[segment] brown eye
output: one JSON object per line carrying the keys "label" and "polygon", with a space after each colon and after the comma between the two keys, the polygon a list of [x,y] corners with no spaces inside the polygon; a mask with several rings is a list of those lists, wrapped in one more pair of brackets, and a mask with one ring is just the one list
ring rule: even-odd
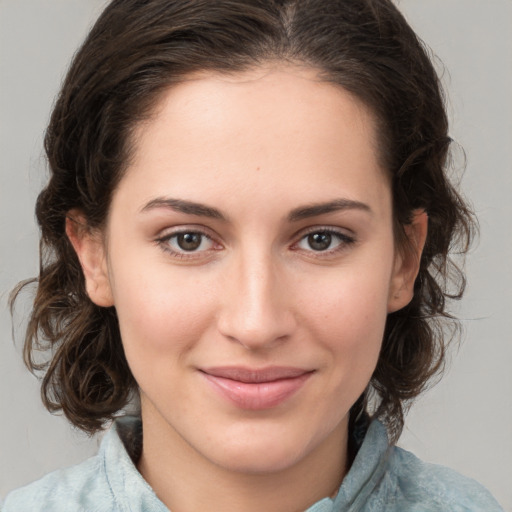
{"label": "brown eye", "polygon": [[176,242],[179,248],[185,251],[194,251],[198,249],[201,245],[203,237],[203,235],[199,233],[181,233],[176,236]]}
{"label": "brown eye", "polygon": [[316,232],[318,233],[313,233],[307,236],[307,242],[310,248],[315,251],[324,251],[330,248],[332,241],[332,235],[327,232]]}
{"label": "brown eye", "polygon": [[351,245],[355,243],[355,238],[340,230],[328,228],[308,232],[299,240],[295,247],[303,251],[314,253],[318,253],[318,256],[324,255],[327,256],[345,250]]}
{"label": "brown eye", "polygon": [[198,256],[211,250],[215,247],[215,244],[211,238],[204,233],[197,231],[183,231],[161,237],[158,241],[159,245],[165,250],[171,254],[183,256],[187,254],[191,256],[196,255]]}

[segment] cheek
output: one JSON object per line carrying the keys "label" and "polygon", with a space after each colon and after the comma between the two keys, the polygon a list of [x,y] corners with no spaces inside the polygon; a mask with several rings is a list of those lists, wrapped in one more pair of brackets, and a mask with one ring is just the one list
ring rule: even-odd
{"label": "cheek", "polygon": [[371,375],[376,365],[379,354],[387,316],[387,301],[389,286],[389,280],[386,273],[370,272],[367,267],[366,272],[351,271],[332,279],[324,286],[318,287],[308,306],[309,325],[313,331],[311,335],[328,350],[335,361],[334,368],[340,368],[349,375],[357,376],[357,374]]}
{"label": "cheek", "polygon": [[208,286],[193,279],[180,279],[180,273],[171,273],[168,269],[151,265],[142,272],[134,273],[128,267],[118,266],[115,276],[114,297],[125,352],[129,363],[161,357],[170,353],[179,355],[187,353],[207,329],[213,314],[212,299]]}

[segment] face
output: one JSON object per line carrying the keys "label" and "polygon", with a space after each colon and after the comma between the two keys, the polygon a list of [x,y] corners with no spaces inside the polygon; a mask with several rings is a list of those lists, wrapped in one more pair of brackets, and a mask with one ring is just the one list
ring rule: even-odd
{"label": "face", "polygon": [[140,388],[143,420],[168,430],[169,439],[180,438],[197,455],[218,466],[248,472],[270,472],[292,467],[319,451],[337,449],[346,435],[349,409],[368,384],[378,358],[387,314],[407,304],[412,288],[411,269],[394,246],[390,184],[377,158],[375,125],[371,114],[359,101],[342,89],[318,80],[313,70],[291,68],[283,70],[263,69],[227,77],[213,74],[195,77],[166,91],[152,118],[137,128],[134,159],[114,194],[103,243],[73,239],[83,265],[90,297],[99,305],[115,305],[127,360]]}

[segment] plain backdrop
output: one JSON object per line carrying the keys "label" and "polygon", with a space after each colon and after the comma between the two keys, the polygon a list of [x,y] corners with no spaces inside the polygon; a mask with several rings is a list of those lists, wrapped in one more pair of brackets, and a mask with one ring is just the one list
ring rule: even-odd
{"label": "plain backdrop", "polygon": [[[465,328],[464,344],[452,354],[450,369],[441,383],[419,400],[409,415],[400,444],[424,459],[446,465],[478,480],[490,489],[507,511],[512,511],[512,126],[512,0],[400,0],[399,5],[415,29],[443,62],[439,67],[448,96],[452,137],[464,147],[468,159],[462,189],[471,199],[481,222],[481,236],[468,261],[469,286],[463,304],[457,309]],[[0,0],[0,496],[59,467],[77,462],[97,451],[98,439],[90,439],[71,429],[61,417],[50,416],[40,404],[38,384],[21,363],[21,330],[16,345],[12,342],[11,321],[7,307],[8,292],[18,281],[37,274],[38,233],[34,221],[34,201],[47,175],[42,152],[42,136],[52,103],[70,58],[104,4],[103,0]]]}

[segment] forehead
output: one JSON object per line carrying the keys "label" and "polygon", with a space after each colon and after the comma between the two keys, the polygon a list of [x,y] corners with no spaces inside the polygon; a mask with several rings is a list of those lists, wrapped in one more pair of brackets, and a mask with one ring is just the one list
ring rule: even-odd
{"label": "forehead", "polygon": [[280,188],[286,188],[288,195],[297,195],[297,201],[308,202],[324,201],[333,185],[344,187],[348,195],[366,190],[365,195],[379,195],[387,184],[386,174],[378,164],[376,124],[372,114],[361,101],[340,87],[321,80],[314,69],[291,67],[266,67],[235,74],[203,73],[194,75],[164,91],[149,119],[139,124],[135,130],[133,158],[125,178],[137,183],[138,195],[155,196],[158,187],[162,188],[160,194],[169,193],[190,199],[197,192],[216,194],[223,187],[231,192],[260,191],[263,201]]}
{"label": "forehead", "polygon": [[[151,137],[148,132],[160,129],[164,123],[168,128],[172,122],[180,123],[180,131],[185,130],[189,133],[197,133],[200,124],[211,138],[220,128],[225,129],[230,125],[234,136],[241,126],[247,129],[253,123],[254,129],[251,134],[256,137],[262,135],[256,122],[266,119],[277,129],[289,130],[292,126],[296,132],[313,121],[336,121],[336,115],[343,117],[352,130],[364,131],[370,143],[376,144],[376,125],[373,114],[360,100],[340,86],[321,79],[316,68],[275,64],[234,73],[200,72],[189,75],[182,81],[170,87],[161,94],[148,121],[140,123],[136,131],[139,141],[145,134]],[[216,128],[215,132],[210,131],[211,127]]]}

